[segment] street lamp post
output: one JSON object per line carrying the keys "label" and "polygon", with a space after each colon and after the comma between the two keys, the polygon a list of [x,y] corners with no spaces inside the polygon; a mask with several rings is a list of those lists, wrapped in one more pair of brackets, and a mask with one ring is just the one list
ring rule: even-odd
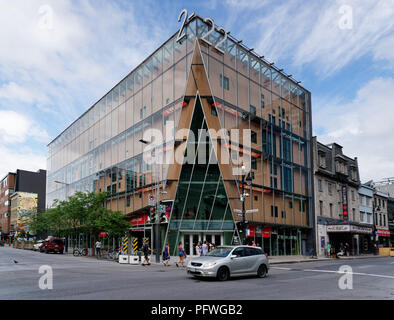
{"label": "street lamp post", "polygon": [[[155,201],[154,205],[152,205],[152,209],[153,207],[155,211],[154,232],[154,246],[156,250],[156,254],[155,255],[156,259],[156,263],[160,263],[160,237],[161,239],[160,230],[160,223],[159,204],[160,200],[159,199],[159,172],[160,168],[156,168],[156,163],[152,166],[152,180],[154,175],[154,171],[156,172],[153,168],[157,169],[157,176],[156,174],[155,177],[155,183],[154,181],[155,189],[155,193],[156,193],[154,201]],[[144,144],[149,144],[149,142],[145,140],[141,139],[138,141]],[[152,155],[154,155],[157,147],[153,147],[152,151]]]}
{"label": "street lamp post", "polygon": [[245,245],[246,243],[246,233],[248,220],[247,222],[246,218],[245,199],[245,198],[249,195],[245,193],[245,189],[244,184],[245,186],[245,179],[247,184],[249,186],[250,186],[252,182],[252,178],[250,174],[250,171],[246,176],[245,173],[245,166],[243,166],[241,167],[242,173],[242,193],[240,199],[242,203],[242,230],[244,238],[243,241]]}

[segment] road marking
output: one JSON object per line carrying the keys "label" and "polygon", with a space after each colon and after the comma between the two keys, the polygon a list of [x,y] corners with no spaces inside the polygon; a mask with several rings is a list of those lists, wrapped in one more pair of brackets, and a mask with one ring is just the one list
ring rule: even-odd
{"label": "road marking", "polygon": [[[313,269],[295,269],[291,268],[275,267],[271,267],[272,269],[276,269],[294,271],[314,272],[327,273],[331,273],[344,274],[347,272],[333,270],[329,270]],[[357,275],[368,276],[375,277],[386,278],[390,279],[394,279],[394,276],[384,275],[372,274],[355,272],[351,272],[348,274]]]}
{"label": "road marking", "polygon": [[385,278],[394,279],[394,276],[384,275],[371,274],[365,273],[351,272],[347,273],[342,271],[324,270],[305,269],[304,269],[303,271],[310,272],[320,272],[333,273],[344,274],[361,275],[374,277],[378,277]]}
{"label": "road marking", "polygon": [[277,267],[271,267],[272,269],[287,270],[293,270],[291,268]]}

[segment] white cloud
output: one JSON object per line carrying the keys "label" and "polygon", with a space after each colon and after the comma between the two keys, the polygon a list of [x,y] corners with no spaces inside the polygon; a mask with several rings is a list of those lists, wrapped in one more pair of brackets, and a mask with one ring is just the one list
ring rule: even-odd
{"label": "white cloud", "polygon": [[320,133],[317,139],[323,143],[337,142],[344,147],[344,153],[352,157],[358,157],[359,166],[361,178],[363,182],[371,179],[375,180],[394,175],[394,142],[393,144],[394,130],[393,122],[394,116],[394,78],[376,78],[367,83],[358,91],[356,96],[352,101],[342,104],[338,103],[332,104],[332,99],[319,101],[319,108],[313,116],[314,126],[315,131]]}
{"label": "white cloud", "polygon": [[48,142],[49,136],[45,129],[40,128],[38,124],[34,121],[27,117],[14,111],[6,110],[0,110],[0,143],[4,144],[25,143],[23,142],[34,140],[42,142]]}
{"label": "white cloud", "polygon": [[[391,1],[379,0],[369,0],[359,1],[353,0],[321,1],[311,1],[307,2],[299,0],[297,1],[279,1],[267,7],[258,8],[266,4],[250,6],[248,14],[256,16],[256,18],[249,17],[249,21],[245,27],[246,30],[260,30],[260,36],[255,47],[257,52],[264,55],[271,60],[275,61],[279,59],[291,61],[295,67],[301,67],[307,64],[313,65],[321,77],[333,74],[355,60],[366,55],[371,55],[377,60],[387,61],[394,66],[393,46],[394,22],[394,6]],[[340,28],[340,22],[345,15],[339,11],[344,4],[352,9],[353,24],[352,29],[346,29]],[[245,9],[244,2],[239,6],[235,1],[228,1],[228,5],[234,10]]]}
{"label": "white cloud", "polygon": [[4,177],[8,172],[15,172],[17,168],[30,171],[35,171],[46,168],[46,160],[45,156],[32,150],[28,148],[22,148],[15,150],[15,147],[6,147],[0,144],[0,155],[1,153],[0,162],[0,178]]}

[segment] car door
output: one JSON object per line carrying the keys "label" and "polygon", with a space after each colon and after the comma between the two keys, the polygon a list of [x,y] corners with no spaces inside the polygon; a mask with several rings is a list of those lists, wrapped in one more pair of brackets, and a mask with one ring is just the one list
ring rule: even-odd
{"label": "car door", "polygon": [[246,253],[247,258],[248,256],[248,272],[252,273],[256,273],[262,261],[263,253],[261,249],[259,248],[247,248]]}
{"label": "car door", "polygon": [[239,247],[235,249],[234,249],[231,255],[235,255],[237,257],[232,258],[230,264],[231,275],[232,274],[234,275],[244,273],[246,269],[247,265],[245,254],[245,250],[244,247]]}

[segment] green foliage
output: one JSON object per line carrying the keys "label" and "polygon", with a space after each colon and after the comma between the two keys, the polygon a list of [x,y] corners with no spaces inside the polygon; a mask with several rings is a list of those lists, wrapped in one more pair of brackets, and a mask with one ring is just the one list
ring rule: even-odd
{"label": "green foliage", "polygon": [[75,235],[81,233],[88,233],[95,236],[101,231],[106,231],[112,236],[116,236],[123,235],[130,226],[121,212],[118,211],[114,212],[104,207],[106,197],[106,193],[86,193],[78,192],[64,201],[55,200],[52,208],[43,213],[34,214],[29,217],[29,224],[31,228],[36,234],[43,233],[49,233],[56,236]]}

